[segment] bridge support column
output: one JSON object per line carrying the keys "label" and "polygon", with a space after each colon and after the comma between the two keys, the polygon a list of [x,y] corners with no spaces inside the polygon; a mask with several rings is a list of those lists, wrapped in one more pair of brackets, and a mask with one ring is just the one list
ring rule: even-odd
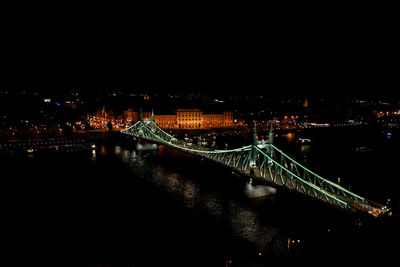
{"label": "bridge support column", "polygon": [[151,129],[153,133],[155,131],[154,122],[154,111],[152,107],[151,118]]}
{"label": "bridge support column", "polygon": [[[255,172],[253,168],[251,168],[250,171],[250,176],[253,176],[255,175]],[[251,177],[249,179],[249,184],[252,184],[253,182],[253,178]]]}
{"label": "bridge support column", "polygon": [[[253,136],[253,145],[250,152],[250,164],[249,162],[250,168],[250,176],[255,176],[256,160],[257,155],[256,148],[257,137],[256,126],[256,121],[254,121]],[[250,178],[250,184],[252,184],[253,180],[253,178]]]}
{"label": "bridge support column", "polygon": [[153,143],[147,143],[141,142],[137,142],[135,148],[135,150],[140,151],[151,151],[158,150],[158,145]]}
{"label": "bridge support column", "polygon": [[268,142],[269,144],[273,144],[274,136],[273,121],[272,119],[271,123],[271,127],[270,128]]}

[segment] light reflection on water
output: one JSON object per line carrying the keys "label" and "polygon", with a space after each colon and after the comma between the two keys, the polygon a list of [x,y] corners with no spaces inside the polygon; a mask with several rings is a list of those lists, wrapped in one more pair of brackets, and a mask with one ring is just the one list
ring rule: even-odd
{"label": "light reflection on water", "polygon": [[123,150],[122,153],[122,158],[124,162],[126,162],[130,159],[131,155],[131,153],[129,151],[125,150]]}
{"label": "light reflection on water", "polygon": [[[169,192],[178,193],[181,191],[182,191],[182,185],[183,183],[178,174],[171,174],[165,177],[167,177],[167,182],[166,180],[167,185],[167,189]],[[162,171],[161,174],[163,173]],[[161,169],[160,167],[159,169]]]}
{"label": "light reflection on water", "polygon": [[309,151],[310,150],[310,146],[308,145],[302,145],[300,149],[301,149],[301,153],[305,153]]}
{"label": "light reflection on water", "polygon": [[245,239],[258,245],[259,249],[263,249],[272,239],[277,232],[277,229],[261,224],[259,217],[257,213],[251,210],[239,205],[233,201],[232,201],[229,212],[230,216],[229,221],[234,232]]}
{"label": "light reflection on water", "polygon": [[185,206],[189,208],[192,208],[197,207],[200,201],[200,190],[198,185],[193,183],[193,182],[189,180],[184,183],[183,192],[183,193],[185,200]]}
{"label": "light reflection on water", "polygon": [[107,150],[104,144],[102,145],[101,145],[99,150],[101,151],[98,153],[102,156],[106,156],[107,154]]}
{"label": "light reflection on water", "polygon": [[203,203],[208,212],[214,217],[220,219],[222,218],[223,212],[222,202],[220,199],[221,197],[217,194],[213,192],[206,194],[203,200]]}
{"label": "light reflection on water", "polygon": [[119,155],[121,152],[121,147],[119,146],[115,146],[114,149],[115,154]]}
{"label": "light reflection on water", "polygon": [[[117,145],[114,150],[115,155],[124,163],[129,166],[135,175],[147,180],[156,185],[161,187],[171,194],[175,199],[179,199],[182,204],[187,208],[197,212],[206,212],[209,216],[222,221],[226,225],[238,236],[256,245],[260,250],[264,249],[277,233],[277,229],[270,226],[262,222],[257,212],[239,202],[231,197],[226,196],[223,192],[216,192],[206,188],[195,182],[189,179],[191,178],[147,159],[160,157],[157,151],[140,152],[123,150]],[[162,157],[169,156],[173,156],[173,152],[161,151]]]}
{"label": "light reflection on water", "polygon": [[286,136],[288,142],[290,143],[294,141],[295,139],[295,134],[293,133],[288,133]]}

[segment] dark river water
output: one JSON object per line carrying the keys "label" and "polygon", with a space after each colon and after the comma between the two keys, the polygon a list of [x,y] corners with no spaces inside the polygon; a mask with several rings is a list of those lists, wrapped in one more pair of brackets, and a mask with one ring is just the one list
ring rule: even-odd
{"label": "dark river water", "polygon": [[[96,144],[96,149],[43,150],[32,153],[1,151],[1,178],[0,182],[1,204],[0,241],[1,249],[0,266],[199,266],[342,266],[374,264],[381,266],[398,266],[400,246],[398,211],[400,206],[398,183],[399,147],[399,135],[395,131],[388,139],[387,132],[343,129],[319,129],[280,135],[276,140],[277,145],[316,172],[334,180],[339,176],[342,185],[372,200],[385,204],[388,198],[395,215],[389,218],[376,218],[363,214],[352,214],[297,194],[278,189],[275,194],[260,198],[249,198],[246,193],[250,186],[245,178],[232,174],[231,170],[181,152],[162,147],[157,151],[135,151],[134,144],[121,139]],[[300,135],[311,139],[313,143],[302,145],[294,142]],[[367,147],[368,151],[360,152],[358,147]]]}

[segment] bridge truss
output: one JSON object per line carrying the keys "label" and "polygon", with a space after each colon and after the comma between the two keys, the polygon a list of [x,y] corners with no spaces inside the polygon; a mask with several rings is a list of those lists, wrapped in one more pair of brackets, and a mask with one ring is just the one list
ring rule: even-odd
{"label": "bridge truss", "polygon": [[382,215],[388,211],[384,206],[366,199],[327,179],[320,176],[303,166],[273,145],[273,129],[271,126],[270,137],[263,149],[256,146],[255,135],[253,144],[239,148],[226,150],[217,150],[196,146],[177,139],[166,132],[155,123],[152,116],[151,120],[141,120],[121,132],[142,141],[160,144],[215,161],[219,163],[230,167],[236,171],[253,179],[257,179],[275,185],[284,187],[321,200],[341,208],[347,209],[356,208],[354,209],[365,211],[375,216]]}

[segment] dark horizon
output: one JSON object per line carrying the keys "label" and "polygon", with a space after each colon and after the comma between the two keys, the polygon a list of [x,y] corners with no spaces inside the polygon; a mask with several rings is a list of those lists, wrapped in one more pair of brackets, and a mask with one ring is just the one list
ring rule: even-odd
{"label": "dark horizon", "polygon": [[398,60],[398,42],[395,33],[398,17],[392,8],[367,5],[321,6],[254,7],[250,6],[231,7],[222,1],[213,1],[201,5],[177,3],[156,3],[152,6],[133,7],[129,9],[97,6],[92,10],[83,7],[55,8],[54,12],[14,9],[3,18],[3,34],[2,87],[93,88],[172,88],[212,92],[218,89],[229,93],[234,90],[295,94],[312,94],[324,92],[331,95],[352,93],[363,94],[394,95],[399,84],[396,78],[395,65]]}
{"label": "dark horizon", "polygon": [[299,98],[303,97],[330,98],[340,98],[344,101],[351,98],[382,99],[389,99],[393,101],[400,101],[400,94],[395,90],[337,90],[296,90],[282,90],[269,88],[251,87],[252,86],[243,87],[243,90],[233,87],[185,87],[181,86],[169,87],[117,87],[113,86],[109,87],[99,86],[82,87],[76,86],[66,87],[62,87],[55,85],[47,85],[43,86],[11,87],[0,87],[0,90],[5,97],[4,91],[9,95],[18,94],[25,92],[32,94],[36,92],[42,95],[49,95],[68,94],[74,92],[79,92],[83,94],[87,97],[94,97],[100,94],[107,94],[107,92],[119,92],[123,94],[134,93],[154,95],[160,95],[174,94],[189,95],[191,94],[198,95],[222,97],[235,96],[247,96],[251,97],[262,96],[267,99],[269,98],[292,97]]}

